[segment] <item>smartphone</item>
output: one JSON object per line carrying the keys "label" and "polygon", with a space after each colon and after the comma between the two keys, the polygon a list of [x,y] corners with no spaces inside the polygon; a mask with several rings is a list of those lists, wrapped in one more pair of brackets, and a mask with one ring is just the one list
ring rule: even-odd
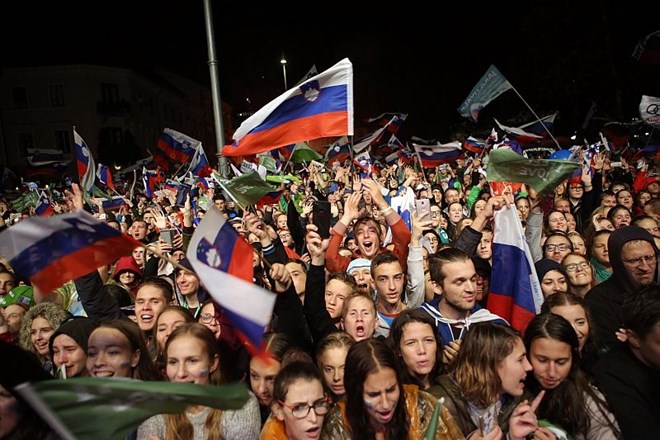
{"label": "smartphone", "polygon": [[164,229],[160,231],[160,236],[163,240],[169,244],[172,244],[174,237],[175,233],[175,229]]}
{"label": "smartphone", "polygon": [[326,201],[315,201],[313,209],[313,223],[318,229],[318,234],[324,239],[330,237],[330,222],[332,217],[330,203]]}
{"label": "smartphone", "polygon": [[430,208],[430,199],[419,199],[415,201],[417,215],[421,221],[428,221],[432,220]]}

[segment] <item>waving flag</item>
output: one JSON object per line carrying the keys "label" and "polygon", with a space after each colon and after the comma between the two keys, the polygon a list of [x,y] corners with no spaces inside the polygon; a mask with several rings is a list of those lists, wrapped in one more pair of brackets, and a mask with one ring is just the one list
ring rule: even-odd
{"label": "waving flag", "polygon": [[195,154],[192,160],[188,171],[199,177],[206,177],[210,176],[213,172],[213,170],[209,164],[207,157],[201,143],[200,143],[195,150]]}
{"label": "waving flag", "polygon": [[41,191],[39,197],[35,210],[36,215],[42,217],[50,216],[54,214],[54,211],[52,207],[51,202],[47,194],[43,191]]}
{"label": "waving flag", "polygon": [[112,175],[108,167],[99,163],[97,170],[97,176],[98,180],[112,190],[114,190],[114,184],[112,179]]}
{"label": "waving flag", "polygon": [[102,206],[104,210],[111,210],[119,208],[127,204],[126,200],[123,197],[119,196],[114,196],[109,199],[103,199],[102,202]]}
{"label": "waving flag", "polygon": [[660,106],[660,98],[646,95],[642,95],[641,101],[639,107],[640,116],[645,123],[651,126],[656,128],[660,128],[660,116],[659,112]]}
{"label": "waving flag", "polygon": [[134,248],[143,244],[82,210],[48,217],[34,217],[26,219],[0,233],[0,254],[9,260],[11,266],[23,277],[30,280],[44,292],[49,292],[74,279],[86,274],[123,256],[130,255]]}
{"label": "waving flag", "polygon": [[82,138],[74,128],[75,153],[78,173],[79,176],[81,189],[91,194],[95,180],[95,175],[96,169],[90,149]]}
{"label": "waving flag", "polygon": [[328,148],[325,155],[326,164],[330,165],[335,162],[343,163],[347,159],[350,157],[350,142],[346,136],[343,136],[340,138],[331,145]]}
{"label": "waving flag", "polygon": [[243,237],[239,235],[215,207],[211,206],[191,238],[187,252],[187,256],[200,279],[213,298],[221,307],[235,327],[253,348],[261,351],[263,336],[266,327],[270,322],[275,301],[275,294],[253,284],[252,247]]}
{"label": "waving flag", "polygon": [[476,122],[478,118],[480,111],[493,100],[508,90],[513,88],[511,84],[507,81],[495,66],[491,65],[487,71],[471,91],[467,98],[458,108],[458,112],[464,117],[469,118]]}
{"label": "waving flag", "polygon": [[239,156],[252,155],[287,145],[320,138],[346,135],[353,136],[353,70],[351,62],[345,58],[329,69],[311,78],[299,86],[289,90],[268,104],[242,123],[234,134],[232,145],[225,146],[222,151],[223,156]]}
{"label": "waving flag", "polygon": [[181,413],[191,405],[200,405],[229,410],[237,410],[243,407],[250,395],[244,384],[237,384],[216,386],[157,381],[145,381],[129,379],[80,377],[63,380],[48,380],[35,383],[23,383],[15,389],[64,440],[124,439],[144,421],[153,415],[167,413]]}
{"label": "waving flag", "polygon": [[423,168],[432,168],[444,163],[448,163],[454,161],[459,158],[463,157],[463,153],[460,142],[457,141],[445,144],[428,145],[412,144],[414,149],[417,154]]}
{"label": "waving flag", "polygon": [[407,118],[408,114],[400,113],[383,113],[376,117],[368,119],[369,124],[375,123],[382,127],[386,127],[389,132],[393,134],[397,132],[400,128],[403,123]]}
{"label": "waving flag", "polygon": [[189,136],[169,128],[165,128],[160,138],[158,139],[156,147],[163,154],[169,158],[180,163],[185,163],[192,160],[196,152],[197,147],[202,144],[201,142]]}
{"label": "waving flag", "polygon": [[470,136],[463,142],[463,148],[466,150],[479,155],[483,154],[488,144],[484,141],[479,140],[471,136]]}
{"label": "waving flag", "polygon": [[259,204],[261,199],[265,197],[271,197],[278,191],[274,187],[268,184],[255,171],[251,171],[230,180],[217,179],[219,184],[235,202],[243,209],[251,205],[255,205]]}
{"label": "waving flag", "polygon": [[540,312],[543,297],[533,261],[524,234],[517,210],[514,205],[508,205],[494,213],[493,255],[492,272],[487,302],[487,309],[509,322],[513,328],[523,333],[528,324],[536,314]]}
{"label": "waving flag", "polygon": [[355,156],[353,160],[355,164],[359,167],[360,173],[360,178],[364,179],[365,178],[371,178],[373,169],[373,162],[371,157],[368,151],[365,151]]}

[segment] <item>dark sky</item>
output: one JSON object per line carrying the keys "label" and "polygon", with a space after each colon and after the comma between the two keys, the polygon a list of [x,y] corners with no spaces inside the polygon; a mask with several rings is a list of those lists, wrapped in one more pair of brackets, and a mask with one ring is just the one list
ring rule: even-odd
{"label": "dark sky", "polygon": [[[453,4],[409,1],[397,8],[375,3],[359,7],[377,8],[368,14],[355,12],[356,3],[306,4],[303,8],[277,1],[268,11],[255,2],[212,2],[222,98],[237,108],[244,108],[249,98],[254,112],[283,91],[282,55],[288,60],[286,67],[289,86],[298,81],[314,63],[320,72],[347,56],[353,62],[356,126],[364,119],[385,112],[404,112],[410,114],[400,133],[403,138],[413,135],[445,141],[458,130],[468,131],[492,126],[494,116],[507,125],[519,125],[533,118],[516,94],[507,92],[483,110],[480,126],[468,124],[455,110],[490,65],[494,63],[538,114],[558,111],[567,131],[580,124],[592,99],[598,102],[602,118],[634,117],[641,93],[654,94],[658,76],[638,68],[630,57],[637,40],[659,28],[653,14],[631,2],[586,0],[541,0],[516,7],[500,2]],[[81,62],[125,66],[162,65],[207,83],[209,79],[207,44],[202,0],[120,0],[100,2],[12,2],[1,6],[4,25],[0,29],[3,46],[0,67]]]}

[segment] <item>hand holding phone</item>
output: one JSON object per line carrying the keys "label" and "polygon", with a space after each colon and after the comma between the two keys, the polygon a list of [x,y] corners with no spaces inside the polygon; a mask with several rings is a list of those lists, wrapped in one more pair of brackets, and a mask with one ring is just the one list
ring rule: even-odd
{"label": "hand holding phone", "polygon": [[430,199],[419,199],[415,201],[417,217],[419,217],[420,221],[430,221],[432,220],[430,208]]}
{"label": "hand holding phone", "polygon": [[160,238],[167,243],[171,245],[173,241],[175,234],[175,230],[173,229],[164,229],[160,231]]}

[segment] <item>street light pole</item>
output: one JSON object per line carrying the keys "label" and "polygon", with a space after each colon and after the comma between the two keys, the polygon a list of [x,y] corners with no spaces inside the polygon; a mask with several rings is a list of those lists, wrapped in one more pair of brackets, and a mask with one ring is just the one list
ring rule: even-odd
{"label": "street light pole", "polygon": [[284,85],[284,87],[285,93],[288,89],[287,79],[286,66],[287,60],[283,58],[280,61],[282,65],[283,71]]}

